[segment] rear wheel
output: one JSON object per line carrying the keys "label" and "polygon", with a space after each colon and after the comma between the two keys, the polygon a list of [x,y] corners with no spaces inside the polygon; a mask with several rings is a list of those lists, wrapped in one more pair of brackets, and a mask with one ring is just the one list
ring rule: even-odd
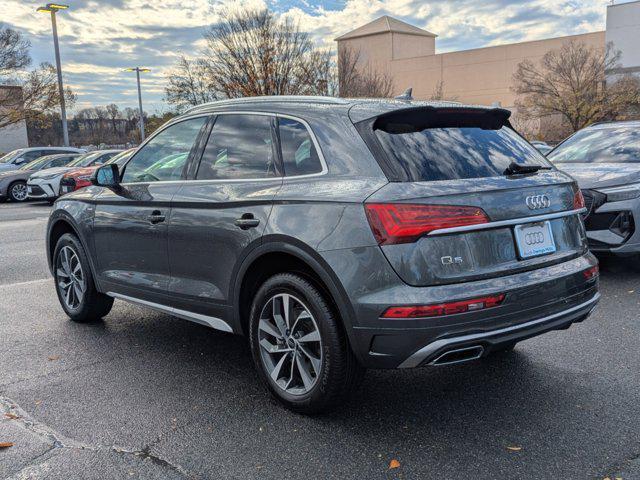
{"label": "rear wheel", "polygon": [[8,191],[8,195],[11,200],[17,202],[22,202],[28,199],[28,192],[26,182],[22,181],[16,181],[9,186]]}
{"label": "rear wheel", "polygon": [[330,410],[343,402],[360,383],[365,371],[355,359],[338,319],[319,290],[304,278],[294,274],[279,274],[272,277],[261,286],[254,298],[250,316],[250,341],[254,362],[261,379],[275,397],[287,407],[301,413],[318,413]]}
{"label": "rear wheel", "polygon": [[89,262],[85,252],[78,238],[72,234],[63,234],[57,242],[53,258],[55,286],[58,297],[62,307],[71,320],[78,322],[88,322],[97,320],[108,314],[113,304],[113,298],[98,292],[95,286]]}

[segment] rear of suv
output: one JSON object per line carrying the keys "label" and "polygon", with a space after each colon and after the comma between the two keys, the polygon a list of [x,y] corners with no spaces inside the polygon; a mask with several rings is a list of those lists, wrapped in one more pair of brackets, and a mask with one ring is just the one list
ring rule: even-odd
{"label": "rear of suv", "polygon": [[443,103],[354,100],[305,97],[268,97],[218,102],[198,107],[163,127],[142,145],[123,168],[105,165],[95,172],[92,186],[59,198],[49,220],[47,252],[62,308],[75,321],[87,321],[107,315],[115,298],[147,306],[224,331],[248,336],[257,372],[270,391],[289,408],[306,413],[328,410],[341,402],[358,384],[366,368],[407,368],[464,362],[511,349],[519,341],[584,320],[599,301],[597,260],[588,252],[581,217],[585,203],[573,180],[552,166],[510,127],[508,110]]}

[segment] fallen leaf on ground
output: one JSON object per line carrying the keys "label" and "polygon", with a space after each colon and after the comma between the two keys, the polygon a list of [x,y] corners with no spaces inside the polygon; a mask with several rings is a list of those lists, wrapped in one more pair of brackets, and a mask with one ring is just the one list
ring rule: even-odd
{"label": "fallen leaf on ground", "polygon": [[518,446],[507,446],[506,448],[511,451],[521,451],[522,449],[522,447]]}
{"label": "fallen leaf on ground", "polygon": [[5,417],[9,419],[15,420],[21,418],[17,415],[12,413],[4,413]]}
{"label": "fallen leaf on ground", "polygon": [[13,446],[15,445],[11,442],[0,442],[0,449],[4,448],[8,448]]}
{"label": "fallen leaf on ground", "polygon": [[52,355],[54,356],[49,356],[48,359],[50,361],[55,361],[59,359],[61,357],[58,355]]}
{"label": "fallen leaf on ground", "polygon": [[400,463],[398,460],[394,459],[390,460],[389,469],[393,469],[398,468],[400,467]]}

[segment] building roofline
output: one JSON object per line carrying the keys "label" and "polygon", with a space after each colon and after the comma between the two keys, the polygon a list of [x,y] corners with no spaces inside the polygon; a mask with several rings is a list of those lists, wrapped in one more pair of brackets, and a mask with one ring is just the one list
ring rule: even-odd
{"label": "building roofline", "polygon": [[[419,36],[430,37],[434,38],[438,36],[433,33],[416,26],[395,18],[388,15],[383,15],[340,36],[334,38],[334,41],[340,41],[387,33],[396,33]],[[381,23],[387,26],[375,31],[368,31],[367,28],[375,24],[381,24]],[[392,26],[392,23],[397,24],[397,26]]]}

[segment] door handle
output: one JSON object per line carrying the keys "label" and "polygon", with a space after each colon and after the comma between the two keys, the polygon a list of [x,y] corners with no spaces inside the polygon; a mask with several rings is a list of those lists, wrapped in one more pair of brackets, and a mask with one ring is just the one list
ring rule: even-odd
{"label": "door handle", "polygon": [[244,230],[257,227],[261,220],[254,218],[253,214],[249,213],[244,213],[242,217],[235,220],[235,225]]}
{"label": "door handle", "polygon": [[164,222],[166,217],[165,216],[162,212],[158,210],[154,210],[147,218],[150,223],[153,224]]}

